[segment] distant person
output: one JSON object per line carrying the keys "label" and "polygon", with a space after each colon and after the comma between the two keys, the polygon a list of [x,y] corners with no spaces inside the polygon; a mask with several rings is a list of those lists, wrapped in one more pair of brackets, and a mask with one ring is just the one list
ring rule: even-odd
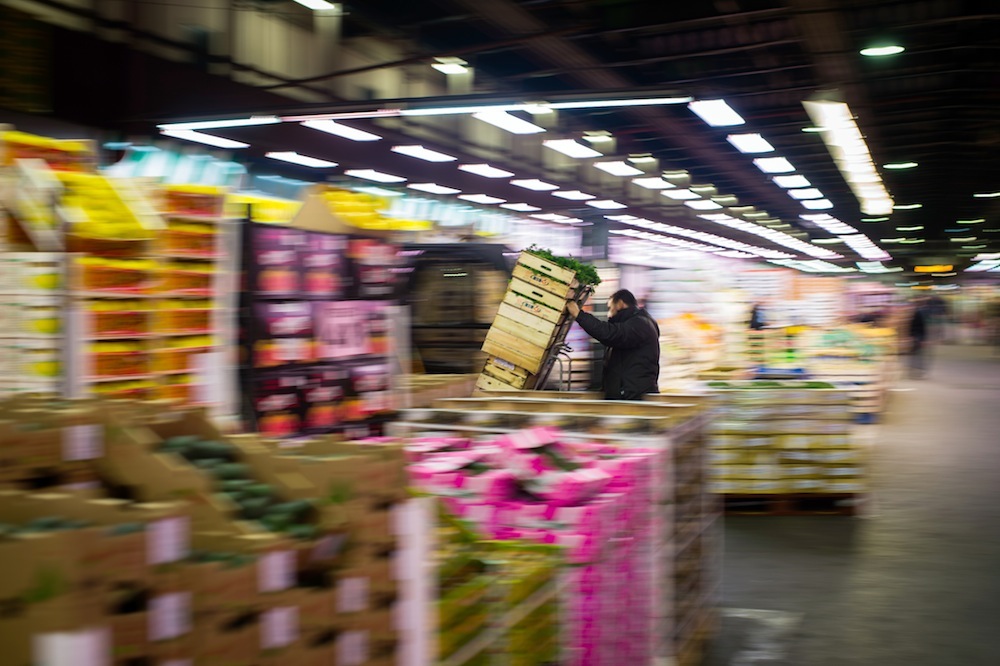
{"label": "distant person", "polygon": [[918,300],[915,304],[908,328],[908,333],[910,341],[910,378],[921,378],[925,375],[927,366],[927,348],[930,330],[930,316],[928,302],[924,300]]}
{"label": "distant person", "polygon": [[586,333],[606,347],[604,358],[603,388],[607,400],[639,400],[644,394],[658,393],[659,363],[660,354],[659,329],[655,321],[645,310],[638,307],[635,296],[629,290],[618,290],[608,300],[608,321],[601,321],[590,313],[582,312],[575,301],[568,302],[567,307],[570,314]]}
{"label": "distant person", "polygon": [[752,306],[749,323],[749,328],[752,330],[760,330],[764,328],[766,324],[766,321],[764,316],[763,307],[758,301]]}

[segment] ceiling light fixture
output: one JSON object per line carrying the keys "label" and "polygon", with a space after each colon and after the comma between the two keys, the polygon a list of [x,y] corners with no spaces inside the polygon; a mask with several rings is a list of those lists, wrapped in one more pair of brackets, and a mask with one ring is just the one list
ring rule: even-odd
{"label": "ceiling light fixture", "polygon": [[883,169],[896,170],[903,170],[915,168],[920,165],[916,162],[911,162],[907,162],[891,163],[883,164]]}
{"label": "ceiling light fixture", "polygon": [[811,187],[810,181],[803,176],[799,175],[792,175],[790,176],[776,176],[771,180],[780,187],[785,189],[794,188],[807,188]]}
{"label": "ceiling light fixture", "polygon": [[759,134],[736,134],[727,136],[727,141],[742,153],[746,154],[767,153],[776,150],[773,146]]}
{"label": "ceiling light fixture", "polygon": [[828,130],[821,134],[827,149],[845,180],[852,189],[863,213],[870,215],[886,215],[892,211],[893,201],[881,181],[864,138],[854,119],[852,112],[846,103],[818,96],[802,104],[816,126]]}
{"label": "ceiling light fixture", "polygon": [[501,204],[506,202],[506,199],[499,198],[484,194],[463,194],[458,196],[458,198],[469,202],[481,204]]}
{"label": "ceiling light fixture", "polygon": [[868,57],[882,57],[894,55],[904,52],[905,48],[898,45],[886,45],[888,46],[873,47],[862,49],[859,54]]}
{"label": "ceiling light fixture", "polygon": [[512,210],[519,212],[532,212],[541,210],[542,208],[525,203],[505,203],[500,205],[501,208]]}
{"label": "ceiling light fixture", "polygon": [[919,231],[924,230],[925,227],[920,225],[916,225],[918,226],[898,227],[895,228],[896,231],[905,232]]}
{"label": "ceiling light fixture", "polygon": [[892,206],[893,210],[912,210],[922,208],[922,204],[916,203],[914,204],[897,204]]}
{"label": "ceiling light fixture", "polygon": [[874,218],[861,218],[860,222],[873,223],[888,221],[890,219],[887,217],[876,217]]}
{"label": "ceiling light fixture", "polygon": [[656,190],[671,189],[677,186],[666,181],[662,178],[656,177],[647,177],[645,178],[636,178],[632,180],[632,183],[646,189]]}
{"label": "ceiling light fixture", "polygon": [[158,129],[173,131],[219,129],[266,125],[280,123],[281,119],[276,116],[253,116],[246,118],[170,123],[156,125]]}
{"label": "ceiling light fixture", "polygon": [[698,200],[693,200],[685,201],[683,204],[695,210],[713,210],[722,209],[723,206],[713,201],[700,199]]}
{"label": "ceiling light fixture", "polygon": [[484,111],[473,114],[473,117],[484,122],[488,123],[513,134],[532,134],[545,132],[545,129],[526,120],[520,118],[502,110],[495,110],[493,111]]}
{"label": "ceiling light fixture", "polygon": [[774,157],[770,158],[757,158],[753,160],[754,165],[763,172],[768,174],[781,173],[786,173],[795,171],[795,167],[785,158],[781,157]]}
{"label": "ceiling light fixture", "polygon": [[980,224],[985,222],[985,218],[976,218],[978,219],[962,220],[956,220],[956,224],[966,224],[971,225]]}
{"label": "ceiling light fixture", "polygon": [[473,174],[488,178],[504,178],[513,176],[514,173],[485,164],[467,164],[458,166],[458,169]]}
{"label": "ceiling light fixture", "polygon": [[399,145],[393,147],[391,150],[396,153],[419,159],[426,161],[438,163],[456,161],[456,157],[447,154],[432,150],[420,145]]}
{"label": "ceiling light fixture", "polygon": [[360,178],[377,182],[388,183],[397,183],[406,182],[405,178],[371,169],[353,169],[345,171],[345,174],[352,177]]}
{"label": "ceiling light fixture", "polygon": [[169,137],[203,144],[225,149],[231,149],[248,148],[250,144],[225,138],[207,134],[193,130],[169,130],[161,130],[161,134]]}
{"label": "ceiling light fixture", "polygon": [[602,162],[594,163],[595,167],[611,175],[620,177],[633,176],[640,176],[644,174],[641,170],[631,166],[624,161],[612,161],[608,162]]}
{"label": "ceiling light fixture", "polygon": [[806,208],[812,210],[827,210],[833,208],[833,204],[829,200],[824,198],[825,199],[814,199],[801,201],[801,204]]}
{"label": "ceiling light fixture", "polygon": [[787,194],[792,198],[797,200],[816,199],[824,198],[822,192],[816,188],[803,188],[799,189],[793,189],[787,190]]}
{"label": "ceiling light fixture", "polygon": [[587,201],[585,205],[604,210],[623,209],[629,207],[625,204],[611,200],[595,200],[591,201]]}
{"label": "ceiling light fixture", "polygon": [[309,9],[316,11],[325,11],[338,9],[337,5],[326,0],[295,0],[293,1]]}
{"label": "ceiling light fixture", "polygon": [[379,135],[369,132],[344,125],[331,120],[313,120],[300,123],[306,127],[355,141],[375,141],[383,139]]}
{"label": "ceiling light fixture", "polygon": [[602,130],[590,131],[584,132],[583,139],[591,143],[605,143],[613,141],[614,139],[610,132]]}
{"label": "ceiling light fixture", "polygon": [[603,155],[598,151],[583,145],[572,139],[557,139],[543,141],[544,146],[572,158],[579,159],[598,157]]}
{"label": "ceiling light fixture", "polygon": [[573,190],[571,191],[555,191],[551,193],[554,196],[573,201],[585,201],[597,198],[593,195],[582,192],[578,190]]}
{"label": "ceiling light fixture", "polygon": [[273,151],[265,153],[266,157],[299,165],[314,168],[330,168],[338,166],[338,163],[299,154],[293,151]]}
{"label": "ceiling light fixture", "polygon": [[688,108],[710,126],[717,127],[733,126],[745,124],[745,120],[736,112],[722,99],[715,100],[706,100],[694,101],[688,104]]}
{"label": "ceiling light fixture", "polygon": [[459,189],[438,185],[434,183],[412,183],[407,185],[408,188],[434,194],[446,195],[451,194],[457,194],[462,191]]}
{"label": "ceiling light fixture", "polygon": [[510,181],[510,184],[526,189],[534,191],[547,191],[558,190],[559,186],[536,179],[518,179]]}
{"label": "ceiling light fixture", "polygon": [[352,187],[353,190],[381,197],[398,197],[405,196],[403,192],[396,191],[372,186],[358,186],[356,187]]}
{"label": "ceiling light fixture", "polygon": [[701,199],[700,195],[697,194],[688,189],[674,189],[660,192],[662,196],[675,200],[688,200]]}
{"label": "ceiling light fixture", "polygon": [[995,198],[1000,197],[1000,190],[995,192],[981,193],[977,193],[973,194],[973,198]]}
{"label": "ceiling light fixture", "polygon": [[431,67],[438,71],[447,75],[457,75],[464,74],[469,72],[468,63],[463,59],[456,57],[436,57],[435,62],[431,64]]}

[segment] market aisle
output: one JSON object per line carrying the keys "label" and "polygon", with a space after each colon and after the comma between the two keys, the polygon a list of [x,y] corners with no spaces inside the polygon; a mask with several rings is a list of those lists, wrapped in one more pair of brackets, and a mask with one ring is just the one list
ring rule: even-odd
{"label": "market aisle", "polygon": [[828,666],[838,665],[974,666],[1000,664],[1000,635],[996,632],[1000,610],[1000,358],[984,347],[947,347],[936,349],[927,380],[900,380],[884,424],[874,427],[873,480],[876,491],[873,514],[863,519],[828,517],[804,518],[743,517],[727,519],[724,608],[765,609],[782,613],[744,618],[727,616],[721,637],[707,662],[711,666],[756,664],[762,666]]}

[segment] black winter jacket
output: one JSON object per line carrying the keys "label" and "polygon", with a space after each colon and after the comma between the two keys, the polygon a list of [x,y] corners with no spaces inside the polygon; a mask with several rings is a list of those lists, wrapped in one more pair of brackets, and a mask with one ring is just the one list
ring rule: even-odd
{"label": "black winter jacket", "polygon": [[587,312],[581,312],[576,321],[588,334],[606,347],[603,375],[603,386],[606,400],[639,400],[643,394],[658,393],[659,362],[660,352],[658,324],[644,309],[630,308],[619,312],[605,323]]}

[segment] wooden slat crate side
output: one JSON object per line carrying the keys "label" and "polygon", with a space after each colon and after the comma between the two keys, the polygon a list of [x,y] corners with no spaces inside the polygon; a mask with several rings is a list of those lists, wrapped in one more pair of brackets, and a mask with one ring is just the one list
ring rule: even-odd
{"label": "wooden slat crate side", "polygon": [[479,377],[476,384],[476,391],[502,391],[504,392],[518,391],[518,388],[507,384],[500,380],[484,374]]}
{"label": "wooden slat crate side", "polygon": [[508,290],[502,303],[515,309],[532,315],[549,322],[558,323],[563,316],[563,312],[536,303],[530,299],[519,295],[512,290]]}
{"label": "wooden slat crate side", "polygon": [[513,276],[556,295],[561,298],[568,298],[574,293],[579,283],[575,280],[569,284],[562,283],[548,276],[540,274],[524,266],[518,265],[513,269]]}
{"label": "wooden slat crate side", "polygon": [[554,337],[557,329],[554,328],[546,332],[542,332],[531,328],[517,321],[498,316],[494,321],[491,330],[496,329],[511,334],[524,341],[542,348],[548,348]]}
{"label": "wooden slat crate side", "polygon": [[[491,328],[487,336],[487,340],[519,353],[523,356],[540,361],[544,360],[548,351],[547,347],[533,344],[514,335],[496,328]],[[529,366],[514,363],[526,369],[530,372],[534,372]]]}
{"label": "wooden slat crate side", "polygon": [[[514,367],[514,372],[508,369],[509,365],[505,362],[497,363],[497,359],[491,359],[483,369],[483,373],[500,380],[511,386],[518,388],[523,388],[531,375],[522,369]],[[517,371],[524,372],[518,375]]]}
{"label": "wooden slat crate side", "polygon": [[557,265],[542,258],[525,251],[520,254],[517,263],[527,267],[561,282],[568,284],[572,283],[576,278],[575,272],[571,270]]}
{"label": "wooden slat crate side", "polygon": [[521,295],[529,298],[543,305],[558,311],[560,315],[565,308],[566,303],[566,299],[546,291],[534,285],[517,278],[512,278],[510,285],[509,290]]}
{"label": "wooden slat crate side", "polygon": [[505,346],[488,337],[482,348],[484,352],[500,358],[525,369],[532,373],[538,372],[542,364],[542,358],[534,358],[523,353]]}

